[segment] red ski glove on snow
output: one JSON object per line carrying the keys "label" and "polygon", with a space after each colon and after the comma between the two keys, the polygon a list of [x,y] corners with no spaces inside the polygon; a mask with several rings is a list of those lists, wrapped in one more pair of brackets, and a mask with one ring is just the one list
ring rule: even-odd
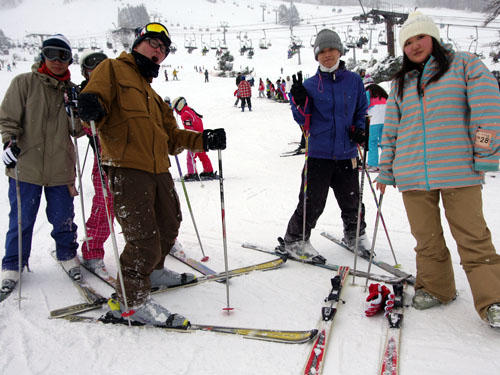
{"label": "red ski glove on snow", "polygon": [[[383,309],[385,308],[387,298],[390,294],[390,290],[384,285],[381,285],[377,283],[372,283],[369,287],[369,295],[366,299],[365,306],[365,316],[369,317],[373,316]],[[394,296],[392,299],[392,307],[394,303]]]}

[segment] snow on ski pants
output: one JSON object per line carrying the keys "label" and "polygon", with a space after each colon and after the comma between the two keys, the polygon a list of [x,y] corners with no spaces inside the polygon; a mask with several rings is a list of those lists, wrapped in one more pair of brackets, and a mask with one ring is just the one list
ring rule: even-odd
{"label": "snow on ski pants", "polygon": [[203,172],[207,172],[208,173],[213,172],[213,168],[210,160],[206,152],[202,152],[194,153],[188,150],[186,158],[188,174],[194,174],[195,172],[195,167],[194,163],[196,163],[197,156],[200,160],[202,164],[203,168]]}
{"label": "snow on ski pants", "polygon": [[[306,227],[305,239],[309,240],[311,229],[315,227],[316,223],[323,211],[326,204],[329,188],[332,188],[341,211],[341,217],[343,222],[344,234],[350,236],[355,236],[356,232],[359,203],[359,188],[358,171],[357,166],[353,167],[352,159],[344,160],[336,160],[313,158],[308,158],[307,192],[306,203]],[[285,241],[292,242],[302,240],[303,231],[304,174],[302,170],[302,181],[299,196],[299,202],[288,224]],[[364,218],[364,206],[363,204],[361,218],[360,235],[365,232],[366,224]]]}
{"label": "snow on ski pants", "polygon": [[456,292],[452,260],[444,239],[440,213],[439,202],[441,197],[445,213],[452,235],[456,242],[462,266],[468,279],[476,309],[481,318],[485,320],[487,309],[491,304],[500,302],[500,256],[496,252],[492,243],[491,234],[487,226],[483,215],[482,206],[481,185],[469,187],[442,189],[427,191],[407,191],[402,193],[412,234],[418,243],[415,248],[417,272],[415,289],[422,288],[445,303],[455,298]]}
{"label": "snow on ski pants", "polygon": [[[20,181],[22,232],[22,263],[23,267],[28,265],[31,250],[33,231],[41,199],[43,188],[46,200],[46,215],[53,228],[51,235],[55,241],[57,259],[63,261],[74,258],[78,247],[77,238],[77,226],[74,222],[74,211],[73,198],[70,193],[67,185],[45,187]],[[10,203],[9,226],[5,242],[5,255],[2,261],[2,270],[18,270],[18,220],[16,186],[16,179],[9,178],[8,198]]]}
{"label": "snow on ski pants", "polygon": [[[91,214],[86,223],[87,236],[89,237],[88,244],[84,241],[81,248],[82,254],[84,259],[104,259],[104,243],[109,236],[110,232],[106,211],[106,207],[101,182],[101,178],[98,166],[97,158],[95,156],[92,174],[92,181],[95,193],[92,202]],[[112,196],[107,182],[108,180],[106,174],[103,174],[104,183],[107,191],[108,211],[111,216],[111,220],[113,220]]]}
{"label": "snow on ski pants", "polygon": [[[114,200],[113,204],[116,218],[121,226],[126,243],[120,259],[127,299],[129,307],[137,306],[143,303],[150,293],[151,284],[149,276],[154,269],[163,269],[165,258],[175,242],[182,218],[178,196],[170,173],[154,174],[139,170],[126,168],[108,167],[107,171]],[[123,302],[122,294],[119,284],[117,290],[121,302]]]}

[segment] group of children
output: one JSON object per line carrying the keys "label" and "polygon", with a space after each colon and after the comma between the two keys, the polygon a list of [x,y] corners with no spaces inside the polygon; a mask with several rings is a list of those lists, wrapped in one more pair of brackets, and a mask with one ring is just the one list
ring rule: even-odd
{"label": "group of children", "polygon": [[258,88],[259,94],[259,98],[266,98],[274,100],[281,102],[288,102],[291,85],[291,81],[288,75],[285,80],[280,77],[275,84],[267,77],[265,85],[261,77],[259,80],[259,84]]}

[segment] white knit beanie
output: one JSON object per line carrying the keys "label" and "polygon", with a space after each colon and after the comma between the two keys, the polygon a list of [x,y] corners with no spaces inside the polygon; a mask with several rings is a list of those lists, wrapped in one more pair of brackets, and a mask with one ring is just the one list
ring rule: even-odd
{"label": "white knit beanie", "polygon": [[438,41],[440,41],[440,35],[438,27],[430,17],[425,15],[418,11],[409,14],[408,18],[402,26],[399,35],[399,43],[403,51],[404,47],[406,41],[411,38],[417,35],[424,34],[434,37]]}

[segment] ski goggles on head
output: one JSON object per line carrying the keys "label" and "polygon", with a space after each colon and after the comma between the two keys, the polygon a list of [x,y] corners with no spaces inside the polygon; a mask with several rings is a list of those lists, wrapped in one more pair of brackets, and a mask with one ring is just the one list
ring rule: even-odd
{"label": "ski goggles on head", "polygon": [[81,63],[84,68],[88,70],[92,70],[96,68],[99,63],[100,63],[108,57],[103,53],[93,53],[85,58]]}
{"label": "ski goggles on head", "polygon": [[144,26],[136,31],[136,37],[140,37],[144,36],[148,33],[155,33],[160,34],[160,39],[165,43],[165,47],[168,49],[170,47],[171,43],[170,35],[166,27],[163,25],[159,23],[149,23]]}
{"label": "ski goggles on head", "polygon": [[43,47],[42,52],[43,56],[48,60],[52,61],[57,60],[64,62],[68,62],[71,60],[72,56],[71,51],[68,50],[63,48],[57,47]]}

